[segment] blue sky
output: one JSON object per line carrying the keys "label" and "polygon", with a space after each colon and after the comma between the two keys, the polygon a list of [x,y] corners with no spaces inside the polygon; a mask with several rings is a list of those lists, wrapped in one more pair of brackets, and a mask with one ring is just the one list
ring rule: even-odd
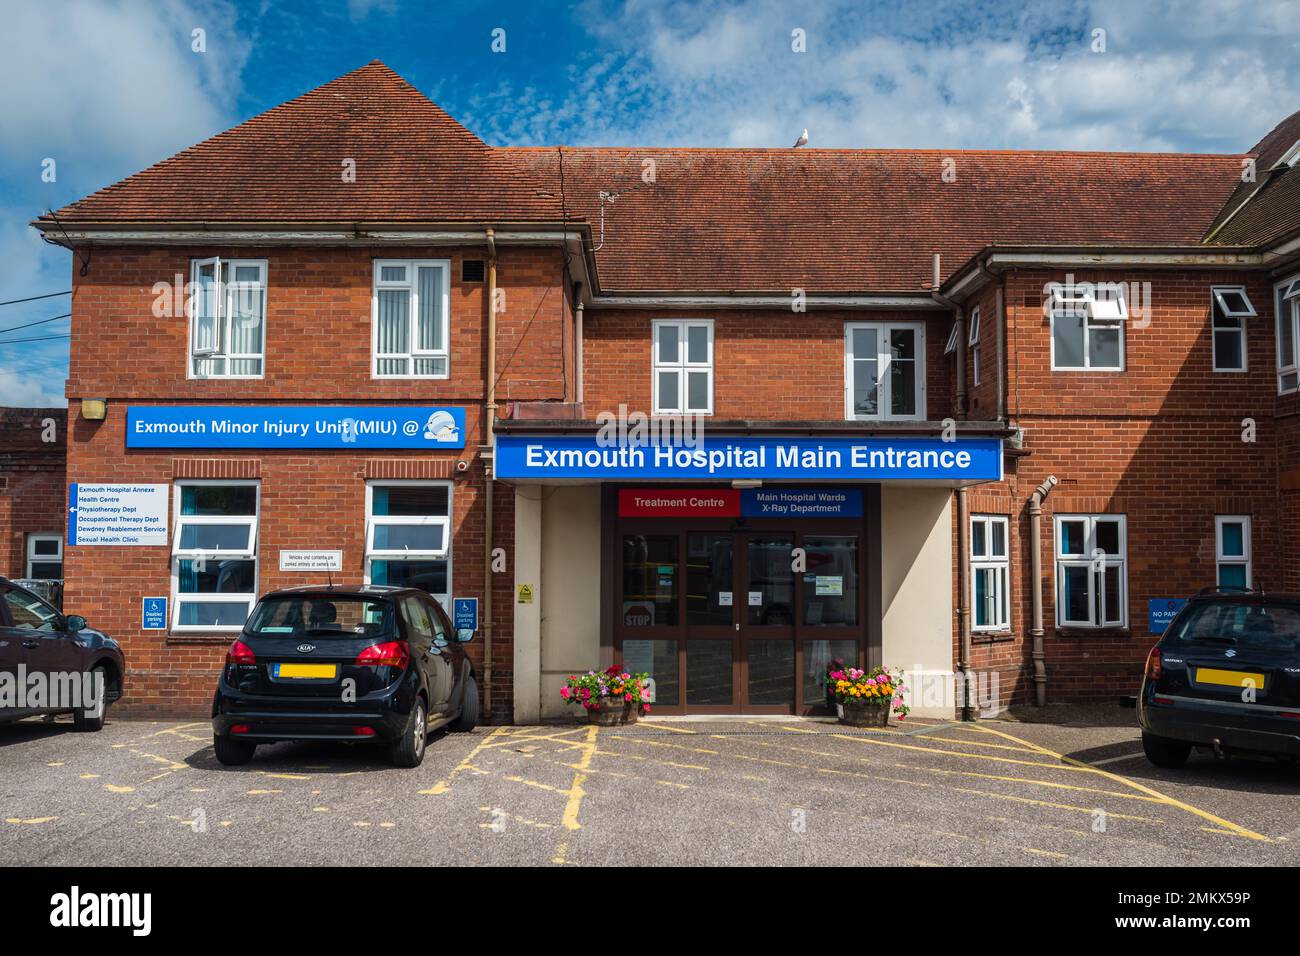
{"label": "blue sky", "polygon": [[[1290,0],[1210,0],[1182,3],[1141,0],[832,2],[743,0],[456,3],[430,0],[8,0],[0,50],[0,301],[70,288],[70,255],[43,243],[26,224],[43,209],[67,203],[369,61],[379,57],[487,141],[498,144],[785,146],[808,127],[811,147],[974,147],[1237,152],[1248,148],[1300,102],[1300,4]],[[62,405],[67,350],[66,319],[0,334],[0,405]],[[0,331],[61,314],[67,298],[0,307]],[[205,30],[206,52],[191,51],[194,29]],[[505,52],[492,52],[493,30],[505,30]],[[805,31],[806,53],[792,50],[793,30]],[[44,160],[55,159],[55,182],[41,180]]]}

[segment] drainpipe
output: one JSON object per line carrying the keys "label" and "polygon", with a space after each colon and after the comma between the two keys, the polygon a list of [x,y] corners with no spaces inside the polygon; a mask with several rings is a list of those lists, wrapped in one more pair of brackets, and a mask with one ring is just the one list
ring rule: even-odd
{"label": "drainpipe", "polygon": [[486,452],[484,456],[485,484],[484,559],[483,563],[484,583],[483,617],[484,651],[483,698],[488,721],[492,721],[493,659],[493,580],[492,555],[494,536],[494,507],[495,461],[494,427],[496,410],[496,317],[495,298],[497,278],[497,257],[494,231],[490,226],[486,231],[488,254],[487,311],[486,335],[487,339],[485,429]]}
{"label": "drainpipe", "polygon": [[1030,496],[1029,505],[1031,532],[1032,625],[1031,631],[1032,641],[1033,678],[1035,685],[1035,702],[1038,707],[1046,706],[1047,701],[1047,679],[1045,656],[1042,591],[1042,562],[1041,529],[1042,503],[1059,480],[1051,474]]}
{"label": "drainpipe", "polygon": [[575,345],[576,351],[575,364],[576,386],[576,404],[581,405],[584,400],[583,330],[584,326],[584,304],[581,297],[582,283],[574,283],[575,311]]}
{"label": "drainpipe", "polygon": [[968,496],[966,487],[959,487],[956,492],[958,509],[958,542],[959,560],[958,589],[959,658],[958,667],[962,682],[962,696],[961,719],[965,721],[975,721],[978,717],[978,709],[975,698],[975,683],[971,670],[972,632],[969,601],[971,572],[970,551],[968,538],[970,521]]}

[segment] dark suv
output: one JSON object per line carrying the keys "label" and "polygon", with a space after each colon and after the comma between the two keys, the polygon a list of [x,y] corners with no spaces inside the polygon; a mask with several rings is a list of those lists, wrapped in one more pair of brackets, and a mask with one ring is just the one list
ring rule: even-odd
{"label": "dark suv", "polygon": [[1178,767],[1185,763],[1192,746],[1209,748],[1221,755],[1234,752],[1270,755],[1293,760],[1300,756],[1300,596],[1257,592],[1208,590],[1191,599],[1170,624],[1148,658],[1138,702],[1138,714],[1146,757],[1158,767]]}
{"label": "dark suv", "polygon": [[[38,595],[6,579],[0,577],[0,674],[13,675],[7,683],[14,693],[0,691],[0,724],[31,716],[71,713],[77,731],[99,731],[103,726],[108,706],[122,695],[125,664],[120,646],[111,637],[90,628],[82,616],[65,616]],[[33,683],[31,677],[41,674],[44,679]]]}
{"label": "dark suv", "polygon": [[385,745],[394,764],[412,768],[423,761],[427,732],[445,725],[459,731],[471,731],[478,721],[479,697],[476,678],[462,644],[472,639],[473,631],[454,632],[445,612],[427,592],[409,587],[315,587],[283,589],[264,595],[228,652],[213,705],[214,748],[218,761],[229,766],[251,761],[257,744],[283,740],[373,741]]}

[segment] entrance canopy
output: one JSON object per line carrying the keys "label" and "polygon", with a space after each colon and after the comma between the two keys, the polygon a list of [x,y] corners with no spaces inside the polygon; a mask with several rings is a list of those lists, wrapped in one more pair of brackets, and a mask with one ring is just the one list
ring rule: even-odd
{"label": "entrance canopy", "polygon": [[502,433],[496,436],[495,477],[499,480],[524,483],[631,481],[816,481],[919,482],[958,486],[1002,479],[1003,454],[1001,437],[888,437],[859,435],[737,435],[704,433],[657,442],[611,441],[598,434],[550,434]]}

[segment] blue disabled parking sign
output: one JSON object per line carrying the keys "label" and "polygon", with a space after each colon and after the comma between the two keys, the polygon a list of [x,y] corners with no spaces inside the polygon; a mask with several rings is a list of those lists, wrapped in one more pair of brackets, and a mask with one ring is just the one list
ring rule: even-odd
{"label": "blue disabled parking sign", "polygon": [[456,631],[467,629],[476,631],[478,627],[478,598],[454,598],[453,620]]}
{"label": "blue disabled parking sign", "polygon": [[165,630],[167,626],[167,611],[168,597],[144,597],[142,601],[142,630]]}

